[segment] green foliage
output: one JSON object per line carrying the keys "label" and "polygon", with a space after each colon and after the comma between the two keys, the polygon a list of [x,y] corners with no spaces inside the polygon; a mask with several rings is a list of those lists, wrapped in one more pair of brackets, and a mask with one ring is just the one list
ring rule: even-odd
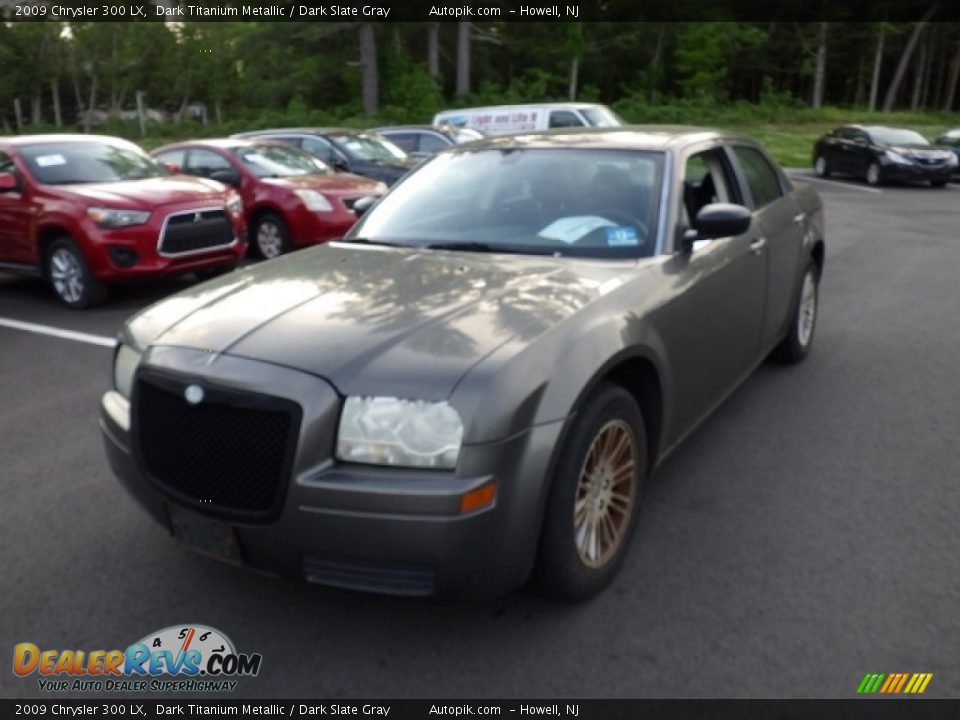
{"label": "green foliage", "polygon": [[684,97],[699,98],[713,102],[727,100],[730,95],[727,80],[731,70],[744,55],[748,55],[763,45],[768,35],[763,29],[742,23],[716,22],[688,23],[678,35],[675,55],[680,87]]}

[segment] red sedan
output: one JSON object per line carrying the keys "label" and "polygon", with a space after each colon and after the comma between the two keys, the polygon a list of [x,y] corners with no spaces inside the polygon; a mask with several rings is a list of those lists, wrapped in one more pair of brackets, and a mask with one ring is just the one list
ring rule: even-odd
{"label": "red sedan", "polygon": [[347,173],[336,173],[310,154],[282,143],[258,140],[226,139],[183,142],[165,146],[154,151],[153,156],[172,170],[221,181],[238,189],[242,197],[249,229],[252,248],[265,258],[273,258],[296,247],[321,243],[343,236],[355,222],[354,203],[362,197],[383,195],[387,188],[383,183]]}
{"label": "red sedan", "polygon": [[108,282],[184,272],[215,273],[234,267],[247,250],[241,198],[234,190],[219,183],[193,178],[175,177],[134,144],[117,138],[82,135],[39,135],[0,139],[0,270],[45,277],[62,303],[78,310],[105,300]]}

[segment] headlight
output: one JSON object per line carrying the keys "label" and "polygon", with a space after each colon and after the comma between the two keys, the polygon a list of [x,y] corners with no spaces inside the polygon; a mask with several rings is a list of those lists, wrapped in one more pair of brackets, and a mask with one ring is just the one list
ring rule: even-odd
{"label": "headlight", "polygon": [[333,207],[327,198],[321,193],[314,190],[305,189],[295,190],[296,195],[302,200],[308,210],[312,212],[327,212],[332,211]]}
{"label": "headlight", "polygon": [[338,432],[337,457],[345,461],[387,465],[444,468],[449,469],[455,467],[461,446],[463,431],[463,424],[457,412],[448,403],[404,400],[386,397],[348,397],[344,405]]}
{"label": "headlight", "polygon": [[960,164],[960,160],[957,155],[951,152],[947,157],[946,161],[948,165],[956,165]]}
{"label": "headlight", "polygon": [[228,198],[225,204],[228,212],[235,217],[241,215],[243,211],[243,205],[242,200],[238,194],[231,194]]}
{"label": "headlight", "polygon": [[89,218],[102,227],[109,228],[116,228],[139,225],[146,223],[150,216],[150,211],[116,209],[97,207],[91,207],[87,209],[87,214]]}
{"label": "headlight", "polygon": [[114,370],[114,388],[128,400],[131,396],[133,377],[141,358],[140,354],[127,345],[120,345],[115,359]]}
{"label": "headlight", "polygon": [[380,194],[380,195],[384,194],[389,190],[388,186],[383,182],[381,181],[376,183],[375,189],[375,193]]}
{"label": "headlight", "polygon": [[911,160],[900,154],[892,150],[885,150],[885,157],[890,161],[897,164],[908,165],[913,164]]}

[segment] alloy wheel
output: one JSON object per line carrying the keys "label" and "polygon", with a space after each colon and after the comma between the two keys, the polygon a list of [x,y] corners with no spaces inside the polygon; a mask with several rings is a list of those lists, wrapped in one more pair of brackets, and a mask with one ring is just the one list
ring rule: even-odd
{"label": "alloy wheel", "polygon": [[84,276],[80,263],[74,254],[65,248],[58,248],[50,257],[50,277],[55,291],[65,302],[73,304],[78,302],[82,299],[84,291]]}
{"label": "alloy wheel", "polygon": [[282,254],[283,248],[283,240],[280,229],[275,223],[267,221],[260,223],[257,229],[256,241],[258,249],[263,257],[267,259],[275,258]]}
{"label": "alloy wheel", "polygon": [[817,295],[816,278],[813,270],[808,270],[804,278],[801,294],[799,311],[797,315],[797,337],[800,345],[804,347],[808,346],[812,338],[816,318],[817,306]]}
{"label": "alloy wheel", "polygon": [[636,437],[629,425],[621,419],[613,419],[602,426],[596,435],[586,455],[577,486],[573,517],[575,542],[580,559],[587,566],[593,568],[603,567],[616,553],[626,535],[638,491],[638,475]]}

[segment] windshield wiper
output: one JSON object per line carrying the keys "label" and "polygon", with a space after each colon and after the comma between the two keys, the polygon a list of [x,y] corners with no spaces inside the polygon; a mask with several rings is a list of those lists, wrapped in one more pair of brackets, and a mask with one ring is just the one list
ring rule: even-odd
{"label": "windshield wiper", "polygon": [[368,245],[375,245],[393,247],[417,247],[407,243],[393,242],[385,240],[381,240],[362,237],[357,237],[353,238],[344,238],[340,242]]}
{"label": "windshield wiper", "polygon": [[465,242],[448,242],[432,243],[424,245],[424,249],[439,250],[448,250],[470,252],[510,253],[515,254],[532,254],[530,255],[552,254],[552,250],[545,250],[537,248],[524,248],[496,245],[492,245],[488,243],[473,241],[467,241]]}

